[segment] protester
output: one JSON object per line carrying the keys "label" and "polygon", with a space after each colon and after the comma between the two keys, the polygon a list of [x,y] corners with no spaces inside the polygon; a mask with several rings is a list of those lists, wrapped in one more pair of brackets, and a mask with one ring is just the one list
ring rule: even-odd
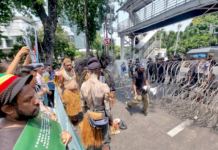
{"label": "protester", "polygon": [[2,62],[4,63],[0,63],[0,73],[6,73],[7,70],[10,64],[10,62]]}
{"label": "protester", "polygon": [[80,64],[75,66],[75,70],[78,74],[80,76],[84,69],[84,68],[83,64]]}
{"label": "protester", "polygon": [[14,71],[18,65],[21,59],[24,55],[27,55],[25,60],[23,64],[23,66],[27,66],[28,65],[30,60],[30,56],[29,51],[30,51],[28,47],[26,45],[24,48],[23,46],[16,55],[13,61],[12,62],[8,62],[0,63],[0,73],[4,73],[13,74]]}
{"label": "protester", "polygon": [[47,84],[48,84],[49,90],[51,93],[51,95],[47,95],[48,99],[48,106],[50,107],[54,107],[54,92],[55,88],[54,83],[54,71],[53,73],[51,65],[45,65],[45,71],[47,71],[49,75],[49,80]]}
{"label": "protester", "polygon": [[48,86],[45,82],[43,75],[44,71],[44,67],[42,65],[38,65],[36,66],[37,74],[37,78],[36,76],[37,81],[40,86],[41,89],[46,90],[46,92],[43,96],[43,101],[46,107],[47,105],[48,107],[48,103],[47,94],[51,95],[52,94],[49,90]]}
{"label": "protester", "polygon": [[[34,90],[30,87],[29,83],[30,83],[33,77],[32,75],[29,75],[23,78],[19,78],[19,77],[7,74],[0,74],[0,117],[2,118],[0,124],[0,144],[1,150],[12,150],[24,129],[29,119],[31,119],[35,118],[38,114],[40,109],[39,106],[39,101],[34,95]],[[65,145],[69,143],[72,139],[72,137],[67,131],[63,131],[62,134],[62,138]],[[26,143],[26,141],[22,141],[24,145],[25,144],[29,144],[31,143]]]}
{"label": "protester", "polygon": [[121,77],[123,77],[124,79],[126,69],[125,62],[123,62],[121,66]]}
{"label": "protester", "polygon": [[60,66],[55,66],[55,71],[54,71],[57,76],[60,69]]}
{"label": "protester", "polygon": [[[72,67],[72,63],[70,59],[69,58],[65,58],[63,62],[63,66],[60,70],[58,74],[58,76],[61,80],[60,83],[58,87],[58,92],[62,103],[66,104],[66,112],[69,117],[71,122],[78,122],[79,120],[80,119],[76,119],[75,116],[76,115],[81,111],[81,102],[80,97],[79,88],[78,84],[76,80],[77,77],[75,72],[73,68]],[[74,129],[76,130],[75,126]]]}
{"label": "protester", "polygon": [[43,105],[42,101],[42,97],[46,92],[46,90],[41,90],[40,86],[37,85],[37,81],[36,78],[37,74],[36,71],[33,66],[21,66],[19,67],[15,70],[14,75],[18,76],[19,77],[24,77],[30,74],[34,75],[32,80],[29,84],[35,91],[35,97],[40,100],[40,111],[44,114],[48,116],[52,119],[56,121],[57,121],[57,117],[45,106]]}
{"label": "protester", "polygon": [[137,72],[134,73],[133,78],[133,84],[134,96],[134,100],[130,102],[126,102],[126,104],[130,109],[133,106],[137,105],[141,100],[143,103],[143,111],[142,111],[146,116],[148,115],[147,108],[148,110],[149,101],[149,97],[147,91],[146,89],[145,91],[145,86],[151,87],[150,86],[147,80],[147,75],[145,70],[146,66],[144,63],[140,63],[138,66],[138,68]]}
{"label": "protester", "polygon": [[[110,134],[110,129],[109,125],[113,126],[113,119],[111,111],[110,103],[109,98],[110,89],[107,84],[103,83],[101,83],[98,79],[99,75],[101,71],[100,70],[101,65],[96,57],[93,57],[89,59],[88,64],[88,68],[90,72],[90,76],[88,80],[82,84],[81,89],[81,95],[82,107],[83,111],[85,114],[82,124],[83,125],[81,129],[82,141],[84,145],[84,146],[93,147],[98,147],[102,145],[103,142],[103,145],[102,150],[109,150],[110,148],[111,137]],[[105,117],[109,118],[109,124],[107,124],[106,124],[104,129],[98,130],[91,127],[89,122],[88,115],[92,118],[95,119],[101,119]],[[103,135],[103,140],[102,138]]]}

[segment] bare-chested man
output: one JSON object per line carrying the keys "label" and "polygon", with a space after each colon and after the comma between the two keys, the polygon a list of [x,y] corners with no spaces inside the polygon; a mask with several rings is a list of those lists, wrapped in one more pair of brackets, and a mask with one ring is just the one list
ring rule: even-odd
{"label": "bare-chested man", "polygon": [[[102,84],[99,80],[100,72],[101,74],[100,69],[101,65],[96,57],[93,57],[89,59],[88,63],[89,75],[89,79],[81,85],[81,95],[82,107],[84,114],[88,109],[90,113],[92,112],[102,115],[102,117],[106,117],[105,116],[109,118],[109,123],[106,128],[102,129],[103,141],[103,145],[102,149],[104,150],[108,150],[111,139],[110,132],[110,128],[109,124],[113,126],[113,120],[111,112],[111,108],[108,95],[110,93],[110,89],[107,84],[103,83]],[[86,142],[91,139],[91,135],[88,135],[84,137],[89,137],[89,139],[84,139],[82,140]],[[83,131],[84,130],[86,130],[86,127],[83,127],[82,129],[82,133],[87,134],[89,133]],[[95,139],[96,140],[100,138],[95,136],[94,138],[94,142],[91,143],[95,143]],[[96,144],[93,144],[88,146],[96,146]],[[86,117],[84,117],[84,121],[82,122],[85,122]],[[92,129],[95,130],[97,129]]]}
{"label": "bare-chested man", "polygon": [[79,87],[76,80],[76,76],[75,72],[72,68],[72,63],[70,59],[69,58],[65,58],[63,62],[63,66],[60,70],[58,74],[59,81],[58,92],[60,96],[62,103],[65,103],[66,105],[66,112],[72,122],[76,122],[79,120],[75,119],[75,115],[77,115],[81,110],[81,103],[80,96]]}

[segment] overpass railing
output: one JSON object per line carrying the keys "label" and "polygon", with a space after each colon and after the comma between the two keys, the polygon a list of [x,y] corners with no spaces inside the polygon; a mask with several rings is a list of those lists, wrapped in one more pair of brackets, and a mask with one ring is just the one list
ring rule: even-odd
{"label": "overpass railing", "polygon": [[153,42],[147,49],[147,50],[144,51],[144,58],[148,57],[150,53],[151,54],[153,51],[154,50],[157,48],[160,48],[161,46],[160,45],[161,41],[159,40],[157,40]]}
{"label": "overpass railing", "polygon": [[132,15],[129,16],[131,17],[123,21],[118,24],[118,32],[121,32],[136,25],[148,20],[154,17],[164,13],[165,12],[176,7],[177,7],[194,0],[154,0],[153,2],[136,12]]}

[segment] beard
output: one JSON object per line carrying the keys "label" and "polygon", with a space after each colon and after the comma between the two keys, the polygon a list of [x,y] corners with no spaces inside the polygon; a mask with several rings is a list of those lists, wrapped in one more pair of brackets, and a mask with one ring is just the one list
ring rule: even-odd
{"label": "beard", "polygon": [[23,121],[27,120],[32,119],[38,116],[39,110],[39,106],[40,108],[39,104],[35,106],[37,107],[31,112],[24,111],[20,109],[19,108],[16,104],[15,107],[15,109],[17,113],[17,117],[15,119],[19,121]]}

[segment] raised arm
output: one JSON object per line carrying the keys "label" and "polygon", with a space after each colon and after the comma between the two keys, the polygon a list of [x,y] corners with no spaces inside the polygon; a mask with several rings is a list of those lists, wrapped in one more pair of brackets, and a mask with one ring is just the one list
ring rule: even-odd
{"label": "raised arm", "polygon": [[30,55],[31,54],[28,54],[23,64],[23,66],[28,66],[31,58]]}
{"label": "raised arm", "polygon": [[19,64],[20,59],[26,54],[29,54],[30,51],[28,47],[26,46],[24,47],[21,48],[21,49],[17,54],[12,62],[9,66],[6,72],[5,73],[9,74],[13,74],[15,69],[16,69],[18,64]]}

